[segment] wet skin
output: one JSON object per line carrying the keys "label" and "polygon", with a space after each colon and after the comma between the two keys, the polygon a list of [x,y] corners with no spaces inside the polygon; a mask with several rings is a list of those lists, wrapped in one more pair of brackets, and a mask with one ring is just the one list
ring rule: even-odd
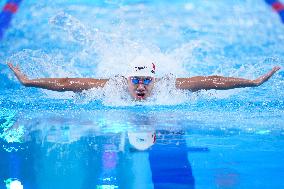
{"label": "wet skin", "polygon": [[[133,99],[138,100],[144,100],[151,95],[152,90],[154,86],[155,80],[156,79],[152,77],[141,77],[131,76],[133,77],[128,77],[127,80],[128,87],[129,93]],[[144,84],[143,81],[145,78],[147,79],[151,79],[151,82],[148,84]],[[132,81],[133,78],[135,78],[139,79],[139,83],[138,84],[134,84]]]}

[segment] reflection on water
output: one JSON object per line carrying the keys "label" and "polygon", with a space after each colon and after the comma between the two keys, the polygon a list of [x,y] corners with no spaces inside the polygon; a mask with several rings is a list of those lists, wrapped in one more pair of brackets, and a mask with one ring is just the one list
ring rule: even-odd
{"label": "reflection on water", "polygon": [[[144,126],[130,130],[126,129],[118,132],[101,132],[94,124],[94,127],[87,126],[91,121],[57,116],[53,117],[46,115],[49,119],[38,118],[31,123],[34,125],[26,125],[25,141],[19,144],[20,148],[14,151],[8,151],[1,147],[1,179],[13,178],[22,182],[25,188],[123,188],[170,188],[174,185],[179,188],[194,188],[194,180],[191,167],[188,158],[188,148],[185,140],[183,131],[178,131],[154,130],[154,128],[149,128],[145,130],[145,126],[152,124],[151,117],[146,116],[135,119],[136,114],[129,114],[129,124],[137,125],[138,124]],[[5,138],[1,138],[1,144],[6,145],[11,143],[11,141],[5,141]],[[23,120],[17,120],[12,124],[15,126],[23,123]],[[8,134],[5,130],[2,135]]]}
{"label": "reflection on water", "polygon": [[[21,136],[21,141],[8,141],[5,137],[1,137],[0,158],[0,188],[4,188],[8,181],[16,181],[12,184],[22,184],[25,189],[70,188],[84,188],[110,189],[120,188],[124,189],[179,188],[238,188],[243,185],[250,184],[254,189],[260,186],[254,181],[262,177],[270,178],[268,174],[257,175],[254,161],[259,165],[264,164],[259,169],[266,168],[276,174],[280,174],[283,167],[279,161],[283,160],[283,140],[278,140],[277,144],[266,135],[266,141],[261,138],[263,144],[260,149],[255,147],[259,139],[255,135],[248,139],[241,135],[219,135],[214,131],[205,135],[199,133],[189,126],[185,129],[176,121],[176,127],[161,127],[155,123],[160,119],[155,114],[126,111],[121,111],[120,116],[121,120],[115,119],[119,115],[112,114],[113,119],[109,119],[107,113],[98,115],[94,119],[95,112],[76,114],[61,115],[49,112],[39,118],[36,113],[29,115],[20,115],[13,114],[13,119],[7,119],[1,123],[1,127],[10,123],[10,130],[17,129],[20,125],[24,125],[25,131]],[[279,179],[274,178],[274,186],[281,186]],[[7,146],[18,146],[17,150],[7,150]],[[8,135],[8,130],[0,130],[2,136]],[[265,158],[269,153],[274,155],[269,158]],[[282,157],[275,161],[274,157]],[[271,167],[267,167],[269,161]],[[277,151],[278,156],[274,156]]]}

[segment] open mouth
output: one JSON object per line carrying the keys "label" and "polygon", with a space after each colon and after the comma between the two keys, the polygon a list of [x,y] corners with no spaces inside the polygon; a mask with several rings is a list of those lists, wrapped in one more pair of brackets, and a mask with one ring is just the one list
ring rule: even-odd
{"label": "open mouth", "polygon": [[145,98],[146,94],[142,92],[137,92],[136,95],[138,99],[142,99]]}

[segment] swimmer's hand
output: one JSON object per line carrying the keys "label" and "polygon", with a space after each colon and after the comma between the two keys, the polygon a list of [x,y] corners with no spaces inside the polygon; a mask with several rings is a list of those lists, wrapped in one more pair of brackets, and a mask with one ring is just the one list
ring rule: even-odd
{"label": "swimmer's hand", "polygon": [[27,84],[28,86],[29,81],[28,77],[24,74],[22,73],[18,66],[15,66],[11,63],[7,63],[7,64],[9,67],[14,73],[18,79],[22,84],[26,86]]}
{"label": "swimmer's hand", "polygon": [[272,68],[272,70],[265,74],[254,80],[253,79],[253,83],[256,85],[254,86],[258,86],[262,84],[268,80],[271,76],[279,70],[280,70],[280,67],[278,66],[276,66]]}

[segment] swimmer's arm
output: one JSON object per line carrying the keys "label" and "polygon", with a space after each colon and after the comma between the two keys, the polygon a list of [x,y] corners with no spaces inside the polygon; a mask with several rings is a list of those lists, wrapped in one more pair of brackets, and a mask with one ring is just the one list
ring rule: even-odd
{"label": "swimmer's arm", "polygon": [[66,91],[81,92],[81,91],[93,88],[104,87],[104,86],[108,80],[109,79],[103,79],[83,78],[47,78],[29,79],[26,75],[21,72],[19,68],[14,66],[10,63],[7,64],[14,73],[18,79],[24,86],[29,87],[34,87],[52,90],[57,91]]}
{"label": "swimmer's arm", "polygon": [[212,89],[221,90],[248,87],[255,87],[260,85],[267,81],[272,75],[280,69],[280,67],[276,66],[272,69],[272,70],[265,74],[254,80],[250,80],[241,78],[228,77],[216,76],[199,76],[188,78],[177,78],[176,81],[176,87],[179,89],[185,89],[193,91],[203,90],[201,89],[208,90]]}

